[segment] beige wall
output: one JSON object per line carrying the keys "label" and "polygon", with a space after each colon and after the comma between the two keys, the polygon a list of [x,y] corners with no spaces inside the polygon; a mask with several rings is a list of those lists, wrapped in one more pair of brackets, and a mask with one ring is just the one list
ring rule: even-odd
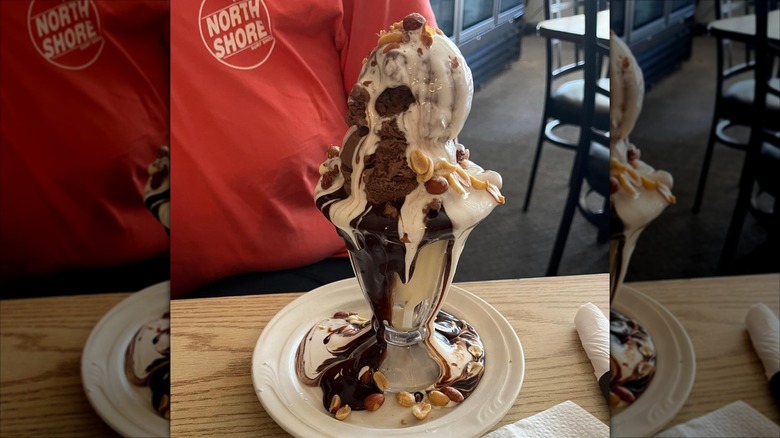
{"label": "beige wall", "polygon": [[529,23],[537,23],[544,20],[544,2],[548,0],[527,0],[525,10],[525,14],[523,18],[524,22]]}

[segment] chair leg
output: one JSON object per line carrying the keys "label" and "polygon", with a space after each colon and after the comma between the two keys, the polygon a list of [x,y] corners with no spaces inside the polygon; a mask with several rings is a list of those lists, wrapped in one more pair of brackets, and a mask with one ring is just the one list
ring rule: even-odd
{"label": "chair leg", "polygon": [[716,137],[717,124],[718,120],[714,116],[709,135],[707,146],[696,193],[692,210],[694,214],[697,214],[700,210],[706,183],[709,168],[713,154]]}
{"label": "chair leg", "polygon": [[558,270],[568,236],[575,211],[578,204],[578,200],[584,178],[584,163],[582,162],[587,154],[577,150],[569,186],[569,190],[562,217],[557,234],[547,271],[545,276],[556,276]]}
{"label": "chair leg", "polygon": [[609,238],[609,220],[610,210],[609,197],[607,196],[604,200],[603,210],[602,215],[603,222],[599,224],[598,229],[597,239],[597,243],[602,244],[606,243]]}
{"label": "chair leg", "polygon": [[545,141],[545,128],[547,123],[547,117],[545,116],[542,121],[536,149],[528,182],[527,189],[523,206],[523,212],[527,212],[530,202],[531,196],[533,189],[536,175],[544,141]]}
{"label": "chair leg", "polygon": [[717,269],[717,274],[722,275],[727,274],[732,270],[744,222],[745,217],[749,207],[754,184],[753,175],[755,164],[752,153],[748,152],[745,158],[739,184],[739,190],[736,202]]}

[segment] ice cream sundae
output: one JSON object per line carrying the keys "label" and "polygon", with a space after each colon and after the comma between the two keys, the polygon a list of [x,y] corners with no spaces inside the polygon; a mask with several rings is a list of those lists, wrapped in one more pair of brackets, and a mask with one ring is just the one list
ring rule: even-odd
{"label": "ice cream sundae", "polygon": [[[639,149],[629,142],[628,137],[635,124],[641,110],[644,91],[642,71],[627,46],[612,33],[610,51],[611,75],[610,187],[610,301],[614,300],[622,285],[631,256],[640,234],[668,205],[676,203],[671,191],[673,183],[671,175],[664,171],[657,171],[642,160]],[[656,350],[650,335],[639,323],[615,311],[611,311],[610,320],[611,345],[610,349],[611,361],[610,404],[617,407],[627,406],[645,391],[655,373],[656,363]]]}
{"label": "ice cream sundae", "polygon": [[482,375],[486,354],[476,331],[465,321],[440,310],[450,286],[463,246],[471,230],[505,199],[500,192],[501,176],[470,161],[470,151],[456,141],[470,110],[473,88],[471,72],[458,48],[419,14],[412,14],[380,33],[377,47],[370,52],[348,99],[347,130],[342,147],[331,146],[320,169],[321,178],[315,188],[315,203],[345,241],[360,286],[373,314],[359,316],[346,309],[325,319],[311,329],[298,348],[297,371],[302,382],[323,388],[323,406],[342,420],[350,410],[375,410],[383,403],[386,390],[394,394],[400,404],[411,407],[417,418],[424,418],[432,407],[461,402],[473,391]]}
{"label": "ice cream sundae", "polygon": [[167,233],[170,228],[170,170],[169,149],[167,146],[163,146],[158,149],[156,158],[148,167],[148,171],[149,177],[144,188],[144,198],[145,206],[164,227]]}
{"label": "ice cream sundae", "polygon": [[126,351],[125,358],[125,373],[130,383],[137,386],[150,388],[152,394],[151,399],[151,406],[163,417],[169,420],[170,398],[170,316],[166,312],[162,317],[145,323],[135,334]]}

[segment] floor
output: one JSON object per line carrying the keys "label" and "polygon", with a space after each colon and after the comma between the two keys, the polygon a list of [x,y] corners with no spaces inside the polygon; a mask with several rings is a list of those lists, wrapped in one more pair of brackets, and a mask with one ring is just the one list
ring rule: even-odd
{"label": "floor", "polygon": [[[505,72],[491,80],[475,93],[471,113],[459,139],[471,152],[471,159],[485,168],[499,172],[504,178],[503,193],[506,197],[506,204],[499,207],[473,231],[462,256],[455,280],[460,281],[536,277],[545,276],[568,189],[568,181],[575,153],[547,144],[543,150],[530,207],[527,212],[521,212],[540,126],[544,92],[545,45],[543,39],[532,36],[523,37],[522,57],[509,66]],[[597,229],[576,213],[559,270],[560,275],[608,272],[608,244],[596,243]]]}
{"label": "floor", "polygon": [[[475,93],[472,111],[458,140],[471,150],[471,159],[486,168],[498,171],[504,178],[503,192],[508,202],[499,207],[473,231],[464,251],[455,281],[534,277],[545,275],[563,207],[574,153],[551,145],[544,147],[530,210],[523,214],[522,205],[540,124],[544,89],[544,40],[535,36],[523,37],[522,57]],[[701,212],[694,215],[691,210],[710,124],[715,82],[715,59],[714,40],[707,36],[694,37],[693,56],[675,72],[657,83],[646,93],[643,111],[631,139],[642,151],[642,158],[655,167],[671,172],[675,179],[674,193],[679,201],[647,228],[640,239],[627,275],[627,281],[714,276],[736,197],[738,177],[743,153],[717,145]],[[608,244],[596,243],[596,228],[576,213],[558,275],[608,272]],[[737,261],[728,273],[778,272],[779,248],[768,242],[766,230],[748,215],[743,228]]]}

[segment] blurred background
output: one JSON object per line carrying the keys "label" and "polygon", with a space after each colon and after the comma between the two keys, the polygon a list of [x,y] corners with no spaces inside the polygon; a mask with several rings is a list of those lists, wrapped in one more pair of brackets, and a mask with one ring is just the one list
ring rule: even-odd
{"label": "blurred background", "polygon": [[[713,119],[719,65],[716,48],[718,40],[708,34],[707,25],[724,13],[733,16],[752,11],[746,2],[727,0],[683,0],[611,1],[600,6],[611,10],[611,27],[632,49],[645,75],[646,93],[642,114],[630,139],[642,152],[642,158],[655,168],[669,171],[674,176],[677,202],[652,223],[639,240],[626,280],[633,281],[778,271],[778,246],[773,237],[772,198],[762,194],[761,203],[771,216],[748,212],[739,236],[734,261],[720,271],[718,266],[735,206],[745,151],[715,143],[700,210],[694,214],[693,207]],[[546,38],[538,35],[537,24],[568,4],[580,5],[568,14],[582,13],[580,1],[541,0],[478,2],[477,1],[432,1],[439,25],[460,46],[473,70],[477,87],[471,114],[458,140],[471,150],[471,159],[486,168],[498,171],[503,177],[507,203],[499,207],[471,234],[456,275],[456,281],[545,276],[564,206],[575,153],[547,143],[543,146],[530,207],[522,211],[545,102],[546,68]],[[598,228],[578,212],[573,219],[558,270],[559,275],[608,272],[608,244],[597,241]],[[745,48],[733,43],[729,49],[736,60],[744,59]],[[748,131],[735,128],[731,134],[746,141]],[[561,44],[564,55],[577,49]],[[566,134],[575,139],[579,130],[571,128]]]}

